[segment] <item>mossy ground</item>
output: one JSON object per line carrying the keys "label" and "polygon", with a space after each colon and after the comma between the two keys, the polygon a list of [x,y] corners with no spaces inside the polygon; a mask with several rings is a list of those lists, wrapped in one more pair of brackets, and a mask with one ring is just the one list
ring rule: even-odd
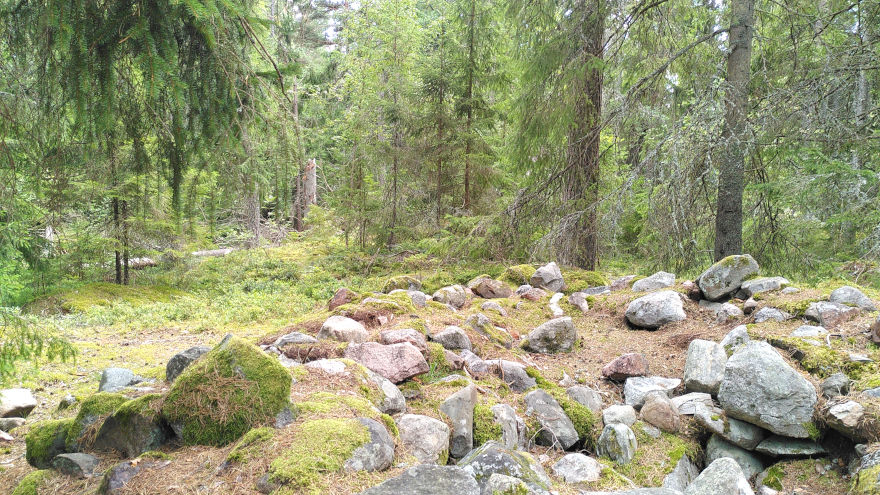
{"label": "mossy ground", "polygon": [[41,487],[48,478],[52,476],[52,471],[47,469],[31,472],[22,479],[16,488],[12,491],[11,495],[39,495]]}
{"label": "mossy ground", "polygon": [[367,428],[355,420],[347,419],[320,419],[306,422],[297,427],[296,442],[270,463],[269,475],[271,481],[282,484],[281,492],[318,494],[326,493],[326,488],[321,482],[322,475],[338,472],[343,468],[344,463],[356,449],[368,441],[370,437]]}
{"label": "mossy ground", "polygon": [[232,462],[247,462],[251,457],[260,452],[260,447],[265,443],[272,439],[275,433],[273,428],[265,427],[260,427],[249,430],[245,435],[241,437],[227,457],[227,461]]}

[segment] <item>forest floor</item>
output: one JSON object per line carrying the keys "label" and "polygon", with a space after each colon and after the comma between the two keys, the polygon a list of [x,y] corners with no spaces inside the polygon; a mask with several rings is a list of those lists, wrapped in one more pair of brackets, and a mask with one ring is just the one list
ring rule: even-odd
{"label": "forest floor", "polygon": [[[406,253],[392,257],[372,257],[349,252],[338,237],[317,230],[278,247],[234,252],[223,258],[187,259],[169,268],[157,267],[138,272],[132,287],[119,287],[108,284],[87,284],[42,298],[25,309],[40,314],[40,322],[56,327],[79,351],[74,362],[44,362],[21,367],[14,382],[5,385],[30,387],[40,402],[24,426],[12,431],[15,441],[0,447],[0,487],[14,487],[32,468],[26,463],[24,438],[30,426],[39,420],[72,417],[78,408],[57,409],[68,393],[80,400],[97,391],[101,370],[121,366],[153,381],[132,394],[166,391],[165,365],[174,354],[195,345],[213,346],[229,332],[257,344],[293,330],[314,335],[328,315],[327,302],[338,288],[347,287],[360,293],[380,290],[390,275],[409,274],[421,280],[426,294],[452,283],[464,284],[481,273],[499,277],[507,266],[499,263],[449,263],[420,254]],[[536,367],[546,379],[557,383],[565,374],[602,392],[605,405],[622,402],[622,386],[602,378],[601,367],[623,353],[636,352],[647,356],[652,376],[682,377],[688,343],[696,338],[718,341],[736,325],[747,324],[753,337],[785,336],[803,323],[798,317],[784,322],[753,323],[748,316],[716,324],[714,313],[689,300],[685,305],[687,319],[650,332],[629,328],[624,317],[625,305],[638,295],[626,289],[595,297],[586,315],[569,305],[563,306],[578,331],[579,342],[574,352],[551,355],[531,354],[492,343],[463,324],[470,315],[482,312],[514,336],[523,335],[553,316],[545,301],[527,301],[516,296],[500,301],[508,316],[479,310],[479,299],[457,312],[431,304],[396,316],[385,326],[369,328],[373,341],[381,329],[409,328],[419,319],[430,332],[455,324],[467,330],[477,354],[484,359],[504,358]],[[291,443],[290,435],[277,435],[261,454],[232,468],[219,469],[233,447],[183,447],[166,449],[171,464],[153,474],[144,474],[128,486],[125,493],[215,493],[219,494],[256,493],[255,482],[265,472],[272,455]],[[847,493],[848,481],[834,470],[818,475],[812,460],[789,462],[784,482],[787,493]],[[354,493],[403,471],[400,464],[383,473],[325,473],[319,483],[303,493]],[[880,362],[880,349],[867,344],[863,334],[876,316],[865,313],[835,328],[834,351],[862,353]],[[797,315],[812,301],[827,298],[829,291],[845,283],[839,280],[812,287],[800,286],[800,293],[766,295],[758,304],[779,307]],[[356,389],[356,384],[313,371],[304,374],[291,391],[294,403],[320,390],[344,395]],[[38,493],[68,494],[93,493],[101,481],[99,477],[76,480],[55,473]],[[411,412],[428,413],[434,403],[430,383],[441,377],[438,370],[418,378],[426,397],[408,404]],[[574,494],[584,490],[626,487],[608,480],[575,486],[554,479],[554,489],[563,494]],[[814,382],[846,365],[832,361],[816,365],[809,376]],[[495,382],[480,382],[487,394],[499,401],[518,401],[518,397],[504,395]],[[875,365],[855,383],[855,389],[867,388],[880,378]],[[535,448],[548,472],[561,453]],[[627,477],[656,484],[658,473],[632,471]],[[100,472],[121,460],[114,453],[101,453]],[[567,281],[589,278],[583,271],[563,270]],[[664,461],[662,450],[658,459],[642,459],[642,469]],[[686,292],[679,279],[673,289]],[[608,279],[628,273],[604,273]],[[864,289],[876,301],[878,293]]]}

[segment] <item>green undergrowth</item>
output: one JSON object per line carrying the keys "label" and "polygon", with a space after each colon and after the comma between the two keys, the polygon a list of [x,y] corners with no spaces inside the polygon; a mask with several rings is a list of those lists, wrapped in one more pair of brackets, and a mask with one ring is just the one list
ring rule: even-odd
{"label": "green undergrowth", "polygon": [[352,419],[320,419],[306,422],[296,427],[293,444],[270,464],[269,473],[271,481],[282,485],[281,489],[274,493],[299,493],[318,494],[327,493],[321,477],[340,471],[355,450],[369,441],[370,437],[367,427]]}
{"label": "green undergrowth", "polygon": [[599,421],[595,414],[592,410],[571,398],[563,387],[557,385],[545,379],[538,370],[532,367],[527,367],[526,371],[529,376],[535,379],[538,387],[544,390],[555,399],[572,422],[578,434],[580,440],[585,447],[592,450],[601,432],[599,428]]}
{"label": "green undergrowth", "polygon": [[26,311],[37,314],[46,314],[84,312],[95,306],[108,306],[119,303],[124,303],[134,307],[159,302],[171,302],[174,297],[184,295],[183,291],[165,286],[127,286],[102,282],[94,282],[68,289],[61,289],[38,298],[27,305]]}
{"label": "green undergrowth", "polygon": [[277,360],[267,355],[255,346],[235,337],[227,339],[186,369],[175,381],[164,402],[162,413],[170,424],[180,424],[182,440],[187,444],[222,446],[236,440],[253,427],[270,423],[279,412],[289,405],[291,375]]}
{"label": "green undergrowth", "polygon": [[578,269],[563,270],[563,278],[565,282],[565,290],[570,293],[584,290],[593,287],[610,285],[608,278],[598,272]]}
{"label": "green undergrowth", "polygon": [[[864,363],[854,362],[850,359],[848,351],[837,347],[841,345],[839,341],[833,339],[831,349],[825,345],[813,345],[801,338],[789,337],[776,337],[769,340],[772,345],[789,352],[793,359],[797,360],[802,368],[820,378],[826,378],[832,374],[842,372],[854,381],[854,387],[857,391],[880,386],[880,370],[876,362]],[[868,349],[868,354],[875,359],[880,358],[875,349]]]}
{"label": "green undergrowth", "polygon": [[46,469],[29,472],[24,478],[23,478],[12,492],[11,495],[39,495],[41,487],[44,483],[47,480],[53,475],[53,471]]}

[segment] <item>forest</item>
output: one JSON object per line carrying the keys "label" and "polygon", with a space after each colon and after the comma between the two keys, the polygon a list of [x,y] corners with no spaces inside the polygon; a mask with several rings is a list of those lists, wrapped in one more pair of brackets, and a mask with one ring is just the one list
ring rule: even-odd
{"label": "forest", "polygon": [[786,275],[810,278],[838,273],[875,281],[880,241],[879,199],[880,6],[874,1],[534,1],[449,0],[440,2],[398,1],[207,0],[98,2],[89,0],[7,1],[0,8],[0,288],[0,304],[16,306],[54,288],[91,280],[132,281],[132,260],[172,258],[191,250],[269,245],[305,228],[307,167],[314,163],[318,208],[331,217],[350,249],[372,254],[412,250],[455,259],[531,260],[550,256],[568,265],[590,268],[617,266],[666,267],[685,272],[727,254],[745,252]]}
{"label": "forest", "polygon": [[148,494],[579,495],[594,493],[677,495],[880,495],[880,34],[879,0],[0,0],[0,486],[16,495]]}

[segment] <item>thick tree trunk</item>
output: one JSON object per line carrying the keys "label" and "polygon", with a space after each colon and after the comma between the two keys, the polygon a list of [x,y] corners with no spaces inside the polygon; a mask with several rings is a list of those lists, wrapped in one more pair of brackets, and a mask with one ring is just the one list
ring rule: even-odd
{"label": "thick tree trunk", "polygon": [[572,210],[581,212],[576,218],[574,225],[569,227],[561,248],[560,258],[564,261],[589,270],[595,270],[599,263],[598,242],[598,220],[597,211],[599,196],[599,140],[601,125],[603,71],[596,59],[602,59],[604,46],[605,0],[597,0],[585,9],[581,33],[587,58],[578,64],[581,72],[572,87],[574,93],[574,119],[569,130],[567,155],[568,165],[564,195]]}
{"label": "thick tree trunk", "polygon": [[115,283],[119,284],[123,284],[122,261],[122,253],[119,248],[120,216],[119,199],[115,197],[111,200],[114,228],[114,236],[117,241],[114,254],[115,256]]}
{"label": "thick tree trunk", "polygon": [[128,204],[126,200],[121,201],[122,242],[123,240],[123,258],[122,262],[123,266],[122,282],[125,286],[129,284],[129,267],[130,263],[129,248],[129,231],[127,219],[128,217]]}
{"label": "thick tree trunk", "polygon": [[723,135],[725,146],[721,159],[716,211],[715,242],[714,256],[715,260],[742,252],[742,208],[745,177],[745,162],[748,148],[747,133],[748,87],[750,79],[750,65],[753,30],[754,0],[732,0],[731,7],[730,52],[728,56],[728,86],[725,102],[725,127]]}

